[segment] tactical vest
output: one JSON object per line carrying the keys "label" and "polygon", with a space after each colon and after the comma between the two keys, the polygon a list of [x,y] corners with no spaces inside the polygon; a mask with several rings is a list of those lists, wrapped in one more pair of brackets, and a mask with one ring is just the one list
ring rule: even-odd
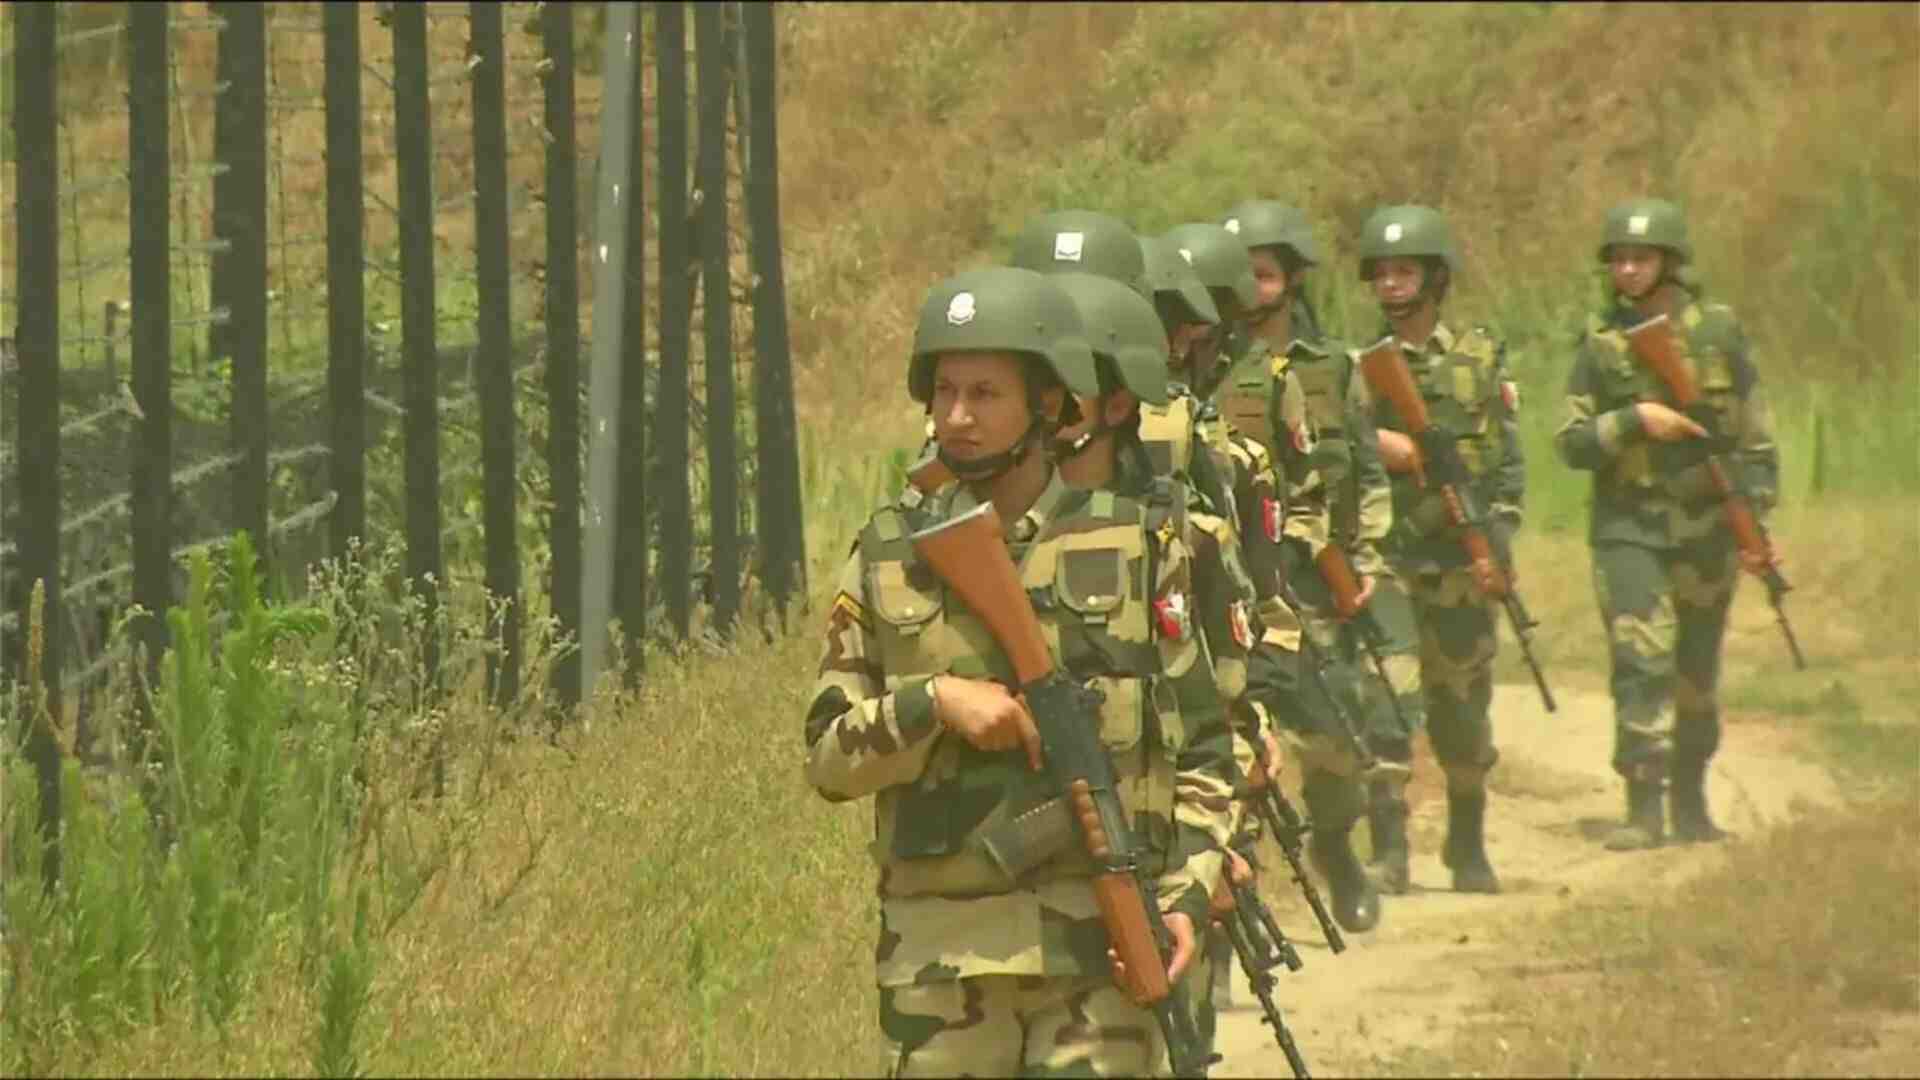
{"label": "tactical vest", "polygon": [[[1475,327],[1458,337],[1450,351],[1436,358],[1422,351],[1408,356],[1409,367],[1426,402],[1430,422],[1454,435],[1460,459],[1473,477],[1475,490],[1484,497],[1484,486],[1504,461],[1505,447],[1499,423],[1504,406],[1500,394],[1500,346],[1485,327]],[[1417,536],[1432,536],[1449,527],[1446,507],[1437,492],[1420,488],[1410,473],[1393,476],[1395,521],[1405,520]],[[1378,405],[1395,430],[1405,430],[1384,401]]]}
{"label": "tactical vest", "polygon": [[[1752,385],[1751,369],[1745,363],[1738,326],[1731,310],[1722,304],[1689,303],[1675,321],[1684,361],[1695,382],[1713,434],[1732,445],[1744,434],[1741,401]],[[1595,477],[1615,497],[1635,498],[1658,492],[1691,507],[1718,499],[1707,465],[1688,447],[1645,440],[1630,440],[1613,461]],[[1595,415],[1642,401],[1656,401],[1671,405],[1672,399],[1656,374],[1639,362],[1622,330],[1639,317],[1623,311],[1611,323],[1594,314],[1588,317],[1586,344],[1595,381]]]}
{"label": "tactical vest", "polygon": [[1139,409],[1139,438],[1147,453],[1157,476],[1185,475],[1188,471],[1192,455],[1192,431],[1194,424],[1195,401],[1188,393],[1170,396],[1167,406],[1158,406],[1142,403]]}
{"label": "tactical vest", "polygon": [[[1113,760],[1123,802],[1133,813],[1152,871],[1171,841],[1174,766],[1185,734],[1172,690],[1161,678],[1161,660],[1150,629],[1156,559],[1142,505],[1107,491],[1069,491],[1030,542],[1008,544],[1052,652],[1066,671],[1101,692],[1100,737]],[[1043,773],[1030,771],[1023,751],[981,752],[957,736],[941,735],[918,781],[878,792],[876,850],[887,866],[882,892],[892,896],[988,894],[1008,891],[1015,886],[984,851],[982,840],[1052,797]],[[879,665],[889,692],[914,678],[944,673],[1013,685],[1011,666],[986,627],[912,551],[906,518],[885,508],[863,530],[860,546]],[[1094,865],[1076,844],[1028,872],[1018,884],[1093,873]]]}
{"label": "tactical vest", "polygon": [[1235,430],[1253,439],[1277,457],[1269,408],[1275,382],[1281,378],[1288,364],[1286,356],[1270,349],[1265,341],[1252,341],[1223,379],[1217,396],[1220,412]]}

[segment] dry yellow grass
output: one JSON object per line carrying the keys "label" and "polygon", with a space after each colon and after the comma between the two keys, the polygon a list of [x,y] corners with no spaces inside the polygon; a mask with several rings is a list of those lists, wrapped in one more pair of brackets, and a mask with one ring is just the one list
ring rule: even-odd
{"label": "dry yellow grass", "polygon": [[[816,599],[884,478],[875,458],[914,439],[915,411],[899,391],[915,305],[934,278],[995,257],[999,241],[1035,209],[1099,197],[1146,229],[1213,212],[1256,189],[1306,204],[1339,271],[1352,229],[1376,201],[1420,197],[1458,215],[1471,267],[1459,303],[1484,310],[1534,288],[1542,328],[1567,314],[1604,206],[1633,189],[1671,190],[1690,202],[1715,287],[1767,322],[1769,380],[1903,371],[1920,222],[1920,17],[1911,6],[1605,6],[819,5],[782,7],[783,201]],[[596,709],[591,732],[561,750],[522,745],[509,752],[521,778],[481,824],[472,852],[397,928],[379,972],[362,1052],[370,1070],[397,1073],[833,1073],[872,1064],[859,1048],[874,1032],[867,807],[827,807],[799,783],[800,720],[815,661],[814,624],[804,618],[796,631],[721,654],[653,659],[643,694]],[[1809,657],[1865,675],[1909,667],[1920,646],[1910,574],[1914,506],[1789,502],[1776,525],[1798,590],[1790,602]],[[120,1040],[51,1045],[35,1058],[50,1072],[303,1071],[314,1017],[282,954],[223,1036],[178,1010]],[[1650,939],[1686,978],[1631,971],[1600,988],[1650,1010],[1692,1007],[1707,987],[1788,975],[1751,944],[1789,939],[1843,945],[1864,986],[1888,987],[1855,930],[1812,903],[1829,895],[1805,877],[1751,909],[1739,890],[1693,894],[1683,902],[1768,931],[1734,938]],[[1524,579],[1555,685],[1598,685],[1605,675],[1581,535],[1530,530],[1519,541]],[[1869,878],[1868,852],[1916,850],[1907,831],[1881,850],[1856,823],[1796,831],[1728,879],[1756,889],[1780,866],[1811,865],[1914,911],[1905,863]],[[1808,255],[1834,194],[1888,199],[1896,224],[1862,262],[1837,269]],[[1569,1056],[1563,1030],[1586,1031],[1590,1050],[1611,1027],[1570,1028],[1596,995],[1583,984],[1537,1023],[1539,1071],[1603,1068]],[[1730,671],[1785,663],[1759,590],[1746,586],[1736,608]],[[1796,300],[1807,281],[1842,270],[1861,277],[1845,314],[1858,333],[1828,342]],[[1619,1070],[1750,1071],[1754,1047],[1717,1036],[1697,1057],[1595,1058]],[[117,155],[125,136],[110,117],[75,131],[97,154]],[[1467,1049],[1435,1067],[1507,1071],[1523,1059]],[[1527,391],[1537,403],[1558,395],[1559,360],[1542,356]],[[1832,982],[1810,997],[1785,990],[1767,1006],[1817,1011],[1836,999]],[[1566,949],[1594,948],[1603,923],[1567,929]],[[1715,989],[1709,1019],[1738,1028],[1728,995]],[[369,118],[369,173],[392,182],[373,155],[378,119]],[[1255,107],[1249,92],[1265,86],[1285,107]],[[1591,1013],[1630,1031],[1641,1014]],[[1541,484],[1572,482],[1541,460]],[[368,29],[369,63],[386,34]],[[1866,169],[1880,187],[1848,187]],[[1521,677],[1508,647],[1502,677]],[[1825,849],[1857,858],[1814,863]],[[1618,928],[1643,932],[1641,910]]]}

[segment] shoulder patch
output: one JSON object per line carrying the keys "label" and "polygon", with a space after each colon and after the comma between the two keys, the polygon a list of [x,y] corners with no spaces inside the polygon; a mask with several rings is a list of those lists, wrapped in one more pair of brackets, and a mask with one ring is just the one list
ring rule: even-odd
{"label": "shoulder patch", "polygon": [[872,626],[865,608],[858,599],[848,592],[843,590],[837,594],[829,612],[829,625],[835,624],[843,620],[849,621],[866,630],[871,630]]}

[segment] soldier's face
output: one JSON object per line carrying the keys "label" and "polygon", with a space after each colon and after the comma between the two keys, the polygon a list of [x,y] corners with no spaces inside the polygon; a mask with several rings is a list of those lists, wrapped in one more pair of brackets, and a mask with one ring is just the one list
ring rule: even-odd
{"label": "soldier's face", "polygon": [[1412,304],[1420,292],[1424,278],[1424,269],[1418,259],[1393,256],[1376,259],[1374,263],[1371,285],[1377,300],[1383,307],[1394,308]]}
{"label": "soldier's face", "polygon": [[[935,440],[951,456],[963,462],[1008,451],[1028,430],[1030,419],[1022,359],[1015,353],[998,351],[970,351],[941,354],[935,365],[932,407]],[[1059,408],[1059,391],[1049,391],[1055,411]]]}
{"label": "soldier's face", "polygon": [[1613,286],[1620,294],[1636,301],[1647,295],[1660,282],[1664,265],[1664,253],[1658,248],[1637,244],[1613,244],[1609,250],[1608,267]]}
{"label": "soldier's face", "polygon": [[1274,251],[1268,248],[1261,248],[1250,251],[1252,270],[1258,289],[1258,304],[1262,309],[1276,305],[1285,295],[1288,284],[1287,275]]}

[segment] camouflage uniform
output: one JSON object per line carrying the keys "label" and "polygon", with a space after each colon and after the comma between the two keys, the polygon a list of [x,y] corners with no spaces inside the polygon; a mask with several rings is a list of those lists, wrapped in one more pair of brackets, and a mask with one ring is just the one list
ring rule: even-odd
{"label": "camouflage uniform", "polygon": [[[1284,632],[1298,624],[1277,596],[1257,590],[1248,562],[1277,542],[1280,505],[1265,450],[1231,429],[1214,403],[1177,381],[1165,406],[1143,407],[1139,433],[1152,474],[1176,479],[1195,494],[1188,516],[1194,527],[1196,551],[1219,550],[1223,585],[1207,596],[1198,567],[1206,561],[1196,554],[1196,588],[1210,617],[1205,630],[1212,647],[1218,683],[1235,716],[1235,758],[1241,777],[1250,773],[1257,761],[1255,748],[1278,731],[1270,692],[1248,692],[1254,687],[1270,687],[1291,671],[1297,643],[1282,646]],[[1182,323],[1219,324],[1218,307],[1190,263],[1158,237],[1142,241],[1150,286],[1171,348],[1175,328]],[[1194,972],[1197,1029],[1211,1047],[1216,1029],[1218,1007],[1228,999],[1235,956],[1225,929],[1210,924]],[[1234,802],[1231,833],[1258,832],[1258,819],[1247,818],[1245,802]],[[1248,520],[1269,522],[1268,526],[1249,529]]]}
{"label": "camouflage uniform", "polygon": [[[1663,443],[1644,438],[1635,405],[1641,401],[1673,402],[1659,380],[1634,355],[1622,331],[1644,319],[1625,299],[1616,296],[1610,307],[1589,316],[1577,346],[1567,392],[1566,418],[1555,438],[1556,449],[1568,466],[1593,472],[1590,533],[1594,580],[1600,613],[1611,643],[1611,688],[1615,710],[1614,768],[1629,784],[1629,824],[1608,846],[1643,847],[1662,840],[1660,789],[1670,781],[1674,832],[1691,840],[1718,835],[1706,814],[1703,781],[1707,764],[1721,741],[1717,697],[1721,643],[1739,571],[1738,553],[1697,443]],[[1725,459],[1732,478],[1759,513],[1776,502],[1778,463],[1770,419],[1744,332],[1730,308],[1689,293],[1672,318],[1706,409],[1694,415],[1732,449]],[[1689,254],[1680,212],[1669,203],[1638,199],[1612,214],[1599,257],[1612,242],[1636,241],[1663,248],[1683,260]]]}
{"label": "camouflage uniform", "polygon": [[[1391,474],[1393,528],[1385,552],[1410,592],[1420,636],[1420,679],[1431,746],[1447,778],[1449,825],[1442,861],[1452,870],[1456,890],[1496,892],[1499,884],[1484,854],[1485,775],[1497,761],[1490,711],[1499,604],[1476,587],[1464,548],[1438,491],[1421,485],[1414,473]],[[1518,394],[1505,360],[1505,345],[1483,326],[1457,332],[1441,320],[1424,342],[1399,342],[1434,425],[1453,436],[1476,503],[1487,510],[1485,526],[1500,551],[1520,525],[1525,485],[1524,458],[1517,428]],[[1443,266],[1449,276],[1455,261],[1450,233],[1439,214],[1422,207],[1391,207],[1375,213],[1362,232],[1361,280],[1370,282],[1372,259],[1397,254],[1429,260],[1429,281]],[[1406,432],[1389,402],[1374,401],[1373,419],[1378,428]]]}
{"label": "camouflage uniform", "polygon": [[[951,484],[930,499],[911,493],[872,516],[841,572],[819,676],[805,723],[807,781],[830,802],[873,796],[882,918],[875,962],[889,1075],[1138,1075],[1165,1071],[1165,1045],[1153,1016],[1124,999],[1111,979],[1107,936],[1089,884],[1094,870],[1066,810],[1020,752],[984,752],[947,733],[936,718],[930,683],[937,673],[1013,684],[1009,662],[978,618],[953,597],[914,553],[908,536],[919,524],[971,509],[975,498],[965,485]],[[1062,668],[1102,693],[1100,739],[1108,750],[1163,912],[1184,912],[1204,926],[1208,885],[1219,873],[1226,806],[1194,793],[1226,789],[1230,754],[1225,714],[1189,614],[1191,562],[1178,536],[1148,533],[1144,508],[1112,493],[1073,490],[1054,472],[1033,506],[1008,528],[1007,543]],[[952,318],[975,319],[972,296],[964,309],[955,301]],[[937,287],[930,308],[946,302]]]}

